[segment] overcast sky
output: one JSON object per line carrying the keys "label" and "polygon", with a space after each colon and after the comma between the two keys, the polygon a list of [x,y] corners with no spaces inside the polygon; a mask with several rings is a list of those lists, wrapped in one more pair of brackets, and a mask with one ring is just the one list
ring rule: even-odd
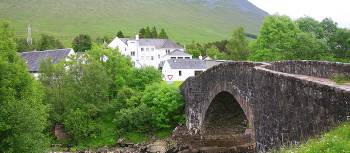
{"label": "overcast sky", "polygon": [[339,26],[344,27],[350,28],[350,0],[248,0],[260,8],[266,11],[271,14],[278,13],[282,15],[287,15],[293,18],[293,19],[301,17],[306,15],[314,18],[318,20],[321,20],[326,17],[331,17],[334,21],[338,23]]}

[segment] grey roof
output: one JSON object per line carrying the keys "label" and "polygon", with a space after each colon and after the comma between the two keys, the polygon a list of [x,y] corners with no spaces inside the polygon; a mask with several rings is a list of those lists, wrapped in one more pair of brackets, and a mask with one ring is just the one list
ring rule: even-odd
{"label": "grey roof", "polygon": [[193,56],[181,50],[177,49],[173,51],[167,54],[167,55],[174,56]]}
{"label": "grey roof", "polygon": [[[170,40],[166,39],[144,39],[142,38],[137,41],[139,41],[139,45],[142,46],[156,46],[154,47],[158,49],[163,48],[173,48],[182,49],[182,47],[174,42]],[[135,39],[129,38],[120,38],[122,42],[123,41],[127,46],[127,42],[130,41],[135,41]]]}
{"label": "grey roof", "polygon": [[56,50],[37,51],[25,52],[21,53],[21,56],[26,62],[27,63],[29,72],[39,72],[40,67],[40,63],[44,60],[51,58],[53,63],[55,63],[55,64],[66,58],[69,54],[72,49],[58,49]]}
{"label": "grey roof", "polygon": [[207,65],[206,64],[203,60],[195,59],[171,59],[167,60],[167,61],[172,69],[207,69]]}

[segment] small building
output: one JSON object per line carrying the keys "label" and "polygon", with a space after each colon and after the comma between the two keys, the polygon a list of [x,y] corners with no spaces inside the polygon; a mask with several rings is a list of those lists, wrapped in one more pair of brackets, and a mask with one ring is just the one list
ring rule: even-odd
{"label": "small building", "polygon": [[205,61],[198,59],[170,59],[165,61],[162,67],[163,80],[170,82],[175,81],[184,81],[189,77],[196,76],[200,74],[206,70],[207,68]]}
{"label": "small building", "polygon": [[76,54],[73,49],[69,48],[67,49],[59,49],[53,50],[37,51],[23,52],[22,51],[21,56],[25,61],[28,67],[28,71],[36,78],[39,76],[40,72],[40,65],[42,61],[50,58],[54,64],[56,64],[63,60],[66,60],[71,56]]}
{"label": "small building", "polygon": [[139,68],[147,66],[153,66],[154,68],[158,68],[159,64],[163,61],[163,56],[164,56],[176,50],[176,51],[180,51],[184,52],[184,48],[172,41],[167,39],[151,39],[139,38],[139,35],[136,35],[135,38],[119,38],[117,37],[107,46],[114,49],[118,48],[120,53],[123,55],[130,56],[132,60],[135,67]]}

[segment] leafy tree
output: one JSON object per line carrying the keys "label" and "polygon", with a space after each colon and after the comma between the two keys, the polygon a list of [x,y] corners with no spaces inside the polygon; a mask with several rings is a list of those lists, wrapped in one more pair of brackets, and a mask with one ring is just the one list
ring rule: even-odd
{"label": "leafy tree", "polygon": [[111,42],[112,40],[112,38],[108,36],[105,36],[101,37],[97,37],[95,41],[97,44],[101,45],[105,45]]}
{"label": "leafy tree", "polygon": [[225,59],[225,54],[220,52],[214,45],[210,47],[207,51],[207,55],[213,59]]}
{"label": "leafy tree", "polygon": [[47,107],[42,102],[42,91],[39,85],[27,71],[25,63],[21,59],[16,52],[16,47],[13,30],[8,22],[4,21],[0,21],[0,101],[0,148],[0,152],[11,153],[19,153],[23,152],[30,153],[43,153],[48,152],[48,140],[44,132],[47,120]]}
{"label": "leafy tree", "polygon": [[167,33],[166,33],[165,29],[162,28],[160,33],[159,34],[159,38],[164,39],[168,39]]}
{"label": "leafy tree", "polygon": [[35,49],[35,42],[34,45],[28,45],[27,40],[24,38],[19,38],[17,39],[16,40],[17,53],[18,52],[31,51]]}
{"label": "leafy tree", "polygon": [[186,51],[194,57],[199,57],[201,55],[205,55],[205,51],[202,46],[202,45],[193,41],[192,43],[186,46]]}
{"label": "leafy tree", "polygon": [[346,59],[350,60],[350,30],[348,29],[343,28],[339,28],[336,33],[335,40],[335,46],[336,46],[334,51],[337,58],[348,58]]}
{"label": "leafy tree", "polygon": [[119,30],[116,36],[119,38],[125,38],[125,37],[122,31],[120,30]]}
{"label": "leafy tree", "polygon": [[77,36],[76,36],[73,41],[72,44],[74,50],[78,52],[84,52],[91,49],[92,45],[92,42],[90,36],[85,34],[81,34]]}
{"label": "leafy tree", "polygon": [[301,33],[298,33],[296,38],[298,46],[297,44],[293,51],[293,55],[290,57],[294,59],[305,60],[321,60],[326,56],[333,56],[329,54],[326,42],[316,38],[316,36],[311,33],[299,32]]}
{"label": "leafy tree", "polygon": [[318,39],[320,39],[324,36],[323,29],[321,26],[320,22],[311,17],[303,17],[301,18],[300,18],[295,21],[298,26],[298,28],[302,31],[307,33],[311,33],[313,35]]}
{"label": "leafy tree", "polygon": [[145,28],[141,28],[139,31],[139,37],[141,38],[145,38],[146,30]]}
{"label": "leafy tree", "polygon": [[36,48],[39,50],[45,50],[56,49],[60,49],[64,48],[64,45],[57,39],[53,36],[48,35],[44,34],[42,34],[40,39],[37,44]]}
{"label": "leafy tree", "polygon": [[158,38],[158,34],[157,30],[155,26],[154,25],[151,31],[151,38]]}
{"label": "leafy tree", "polygon": [[129,81],[129,86],[138,90],[144,90],[147,85],[157,82],[161,82],[162,80],[162,75],[160,71],[152,67],[143,67],[145,68],[138,69],[134,69],[132,73],[132,77],[133,79]]}
{"label": "leafy tree", "polygon": [[183,114],[183,107],[184,105],[182,97],[177,88],[177,87],[163,83],[154,83],[154,84],[147,86],[145,90],[142,95],[141,102],[147,105],[151,110],[154,114],[154,122],[156,127],[160,129],[173,127],[180,123],[183,123],[184,119]]}
{"label": "leafy tree", "polygon": [[234,31],[231,39],[228,43],[227,46],[229,58],[233,60],[245,60],[247,59],[249,55],[248,42],[245,35],[244,31],[245,30],[241,27]]}
{"label": "leafy tree", "polygon": [[146,38],[152,38],[152,33],[149,26],[148,25],[145,29],[145,34],[143,35],[145,39]]}

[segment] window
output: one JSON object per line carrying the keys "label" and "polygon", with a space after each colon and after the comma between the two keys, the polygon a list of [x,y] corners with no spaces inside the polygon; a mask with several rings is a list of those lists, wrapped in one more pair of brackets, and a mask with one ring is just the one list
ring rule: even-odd
{"label": "window", "polygon": [[146,48],[146,51],[149,51],[149,48]]}
{"label": "window", "polygon": [[144,51],[144,48],[141,48],[141,51]]}
{"label": "window", "polygon": [[144,60],[144,56],[141,56],[141,60]]}
{"label": "window", "polygon": [[154,58],[155,57],[151,56],[151,60],[154,60]]}
{"label": "window", "polygon": [[170,52],[170,50],[168,49],[166,49],[166,54],[169,54]]}
{"label": "window", "polygon": [[131,51],[131,56],[135,56],[135,51]]}
{"label": "window", "polygon": [[182,76],[182,71],[179,71],[179,76]]}
{"label": "window", "polygon": [[176,57],[171,57],[171,59],[176,59]]}
{"label": "window", "polygon": [[152,53],[155,49],[153,48],[151,48]]}
{"label": "window", "polygon": [[203,71],[195,71],[195,76],[196,76],[200,75]]}
{"label": "window", "polygon": [[124,48],[124,51],[126,51],[126,48]]}
{"label": "window", "polygon": [[160,59],[160,55],[158,53],[158,59]]}
{"label": "window", "polygon": [[185,57],[185,59],[190,59],[190,57]]}
{"label": "window", "polygon": [[178,59],[183,59],[183,57],[178,57]]}

